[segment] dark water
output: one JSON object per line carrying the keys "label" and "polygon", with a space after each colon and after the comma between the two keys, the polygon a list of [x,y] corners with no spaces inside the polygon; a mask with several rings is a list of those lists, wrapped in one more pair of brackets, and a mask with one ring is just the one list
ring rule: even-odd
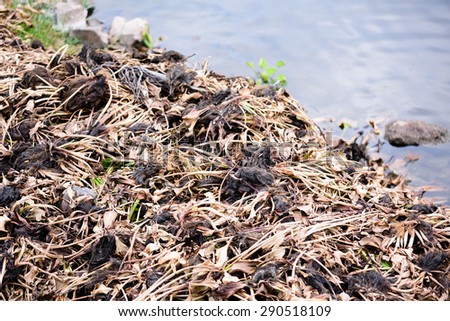
{"label": "dark water", "polygon": [[[314,119],[332,119],[334,123],[323,124],[335,128],[341,120],[351,120],[357,128],[366,125],[369,119],[385,120],[398,119],[412,119],[433,122],[450,128],[450,0],[397,1],[315,0],[239,1],[235,0],[221,1],[192,0],[188,1],[140,1],[96,0],[96,16],[108,24],[116,14],[128,18],[143,17],[149,20],[151,34],[156,38],[162,36],[161,46],[177,50],[187,55],[196,54],[189,60],[194,63],[209,59],[212,70],[227,75],[252,75],[252,71],[245,65],[246,60],[256,62],[263,56],[272,66],[279,58],[287,64],[281,69],[288,81],[288,91],[303,104]],[[450,143],[436,146],[396,148],[385,145],[381,153],[401,159],[411,152],[420,155],[420,160],[405,167],[413,185],[437,185],[445,190],[426,194],[443,199],[448,205],[450,182]],[[346,137],[354,133],[335,130],[336,134]]]}

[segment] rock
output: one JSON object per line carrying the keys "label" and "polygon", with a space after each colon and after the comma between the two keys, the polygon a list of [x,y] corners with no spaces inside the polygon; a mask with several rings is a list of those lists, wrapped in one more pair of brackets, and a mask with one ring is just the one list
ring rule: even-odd
{"label": "rock", "polygon": [[87,44],[95,48],[101,48],[105,47],[108,43],[108,37],[107,33],[103,31],[103,22],[99,19],[92,17],[88,17],[86,21],[87,26],[83,28],[74,29],[71,31],[74,36],[78,38],[83,44]]}
{"label": "rock", "polygon": [[102,48],[106,46],[108,42],[108,35],[102,31],[102,26],[89,26],[79,29],[73,29],[71,32],[74,36],[84,44],[90,45],[96,48]]}
{"label": "rock", "polygon": [[94,1],[95,0],[67,0],[66,2],[70,4],[76,4],[81,5],[85,8],[87,9],[88,15],[89,16],[91,16],[94,11],[95,6]]}
{"label": "rock", "polygon": [[87,9],[80,4],[71,2],[60,2],[56,4],[55,8],[57,23],[55,27],[59,30],[64,31],[68,31],[72,29],[82,29],[86,27],[86,19],[88,14]]}
{"label": "rock", "polygon": [[435,144],[448,142],[449,137],[449,133],[447,129],[438,125],[428,123],[421,121],[408,121],[396,120],[387,124],[385,128],[385,137],[393,147],[394,146],[400,147],[405,146],[412,145],[416,146],[424,144]]}
{"label": "rock", "polygon": [[119,43],[128,47],[130,47],[137,42],[142,42],[145,34],[148,33],[148,23],[146,19],[138,18],[128,21],[124,18],[118,16],[113,19],[109,33],[109,37],[110,43]]}
{"label": "rock", "polygon": [[104,22],[99,19],[94,17],[88,17],[86,20],[87,26],[90,27],[95,27],[99,26],[103,27]]}

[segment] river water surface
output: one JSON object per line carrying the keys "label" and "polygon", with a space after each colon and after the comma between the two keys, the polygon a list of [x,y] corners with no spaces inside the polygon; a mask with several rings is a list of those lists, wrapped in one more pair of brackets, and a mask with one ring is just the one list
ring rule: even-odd
{"label": "river water surface", "polygon": [[[277,60],[283,60],[287,65],[281,69],[288,81],[288,91],[305,106],[310,116],[319,120],[324,127],[332,126],[336,135],[351,136],[352,131],[342,132],[336,126],[342,121],[351,122],[357,129],[365,126],[369,119],[384,120],[380,126],[393,119],[411,119],[432,122],[450,128],[450,0],[401,0],[397,1],[315,0],[283,0],[247,1],[243,0],[211,1],[204,0],[174,1],[163,0],[141,1],[96,0],[95,16],[109,24],[114,16],[119,15],[129,19],[139,17],[147,18],[153,38],[163,37],[160,46],[179,51],[188,56],[195,54],[190,60],[193,64],[208,59],[212,70],[230,76],[242,75],[253,76],[252,71],[245,65],[247,61],[257,62],[262,56],[273,66]],[[441,191],[426,194],[449,204],[450,176],[450,144],[416,147],[394,148],[386,144],[381,148],[386,160],[390,154],[399,160],[412,153],[421,156],[419,160],[405,167],[413,185],[435,185],[441,187]],[[332,119],[333,123],[323,122]]]}

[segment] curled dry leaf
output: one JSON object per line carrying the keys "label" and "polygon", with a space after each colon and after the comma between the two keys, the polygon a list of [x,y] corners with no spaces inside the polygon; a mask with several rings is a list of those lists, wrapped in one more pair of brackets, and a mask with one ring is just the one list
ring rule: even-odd
{"label": "curled dry leaf", "polygon": [[10,218],[5,215],[1,215],[3,216],[0,216],[0,231],[2,231],[7,232],[6,228],[6,224],[11,221]]}
{"label": "curled dry leaf", "polygon": [[116,220],[118,216],[118,213],[115,211],[108,211],[104,213],[103,217],[104,223],[104,227],[108,229],[114,227],[114,223]]}

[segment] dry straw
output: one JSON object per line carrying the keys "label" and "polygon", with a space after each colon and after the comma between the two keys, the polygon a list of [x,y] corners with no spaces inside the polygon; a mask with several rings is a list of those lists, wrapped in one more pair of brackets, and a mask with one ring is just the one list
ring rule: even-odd
{"label": "dry straw", "polygon": [[331,146],[300,105],[285,90],[255,86],[248,78],[228,78],[211,72],[206,65],[198,70],[187,67],[182,56],[161,51],[135,58],[124,50],[106,52],[85,47],[79,56],[69,56],[65,47],[57,51],[34,50],[17,40],[13,27],[21,17],[19,13],[3,12],[0,30],[0,116],[2,184],[0,190],[0,299],[5,300],[422,300],[449,300],[449,258],[450,212],[448,208],[426,204],[379,160],[357,159],[350,152],[360,147],[341,143],[339,148]]}

